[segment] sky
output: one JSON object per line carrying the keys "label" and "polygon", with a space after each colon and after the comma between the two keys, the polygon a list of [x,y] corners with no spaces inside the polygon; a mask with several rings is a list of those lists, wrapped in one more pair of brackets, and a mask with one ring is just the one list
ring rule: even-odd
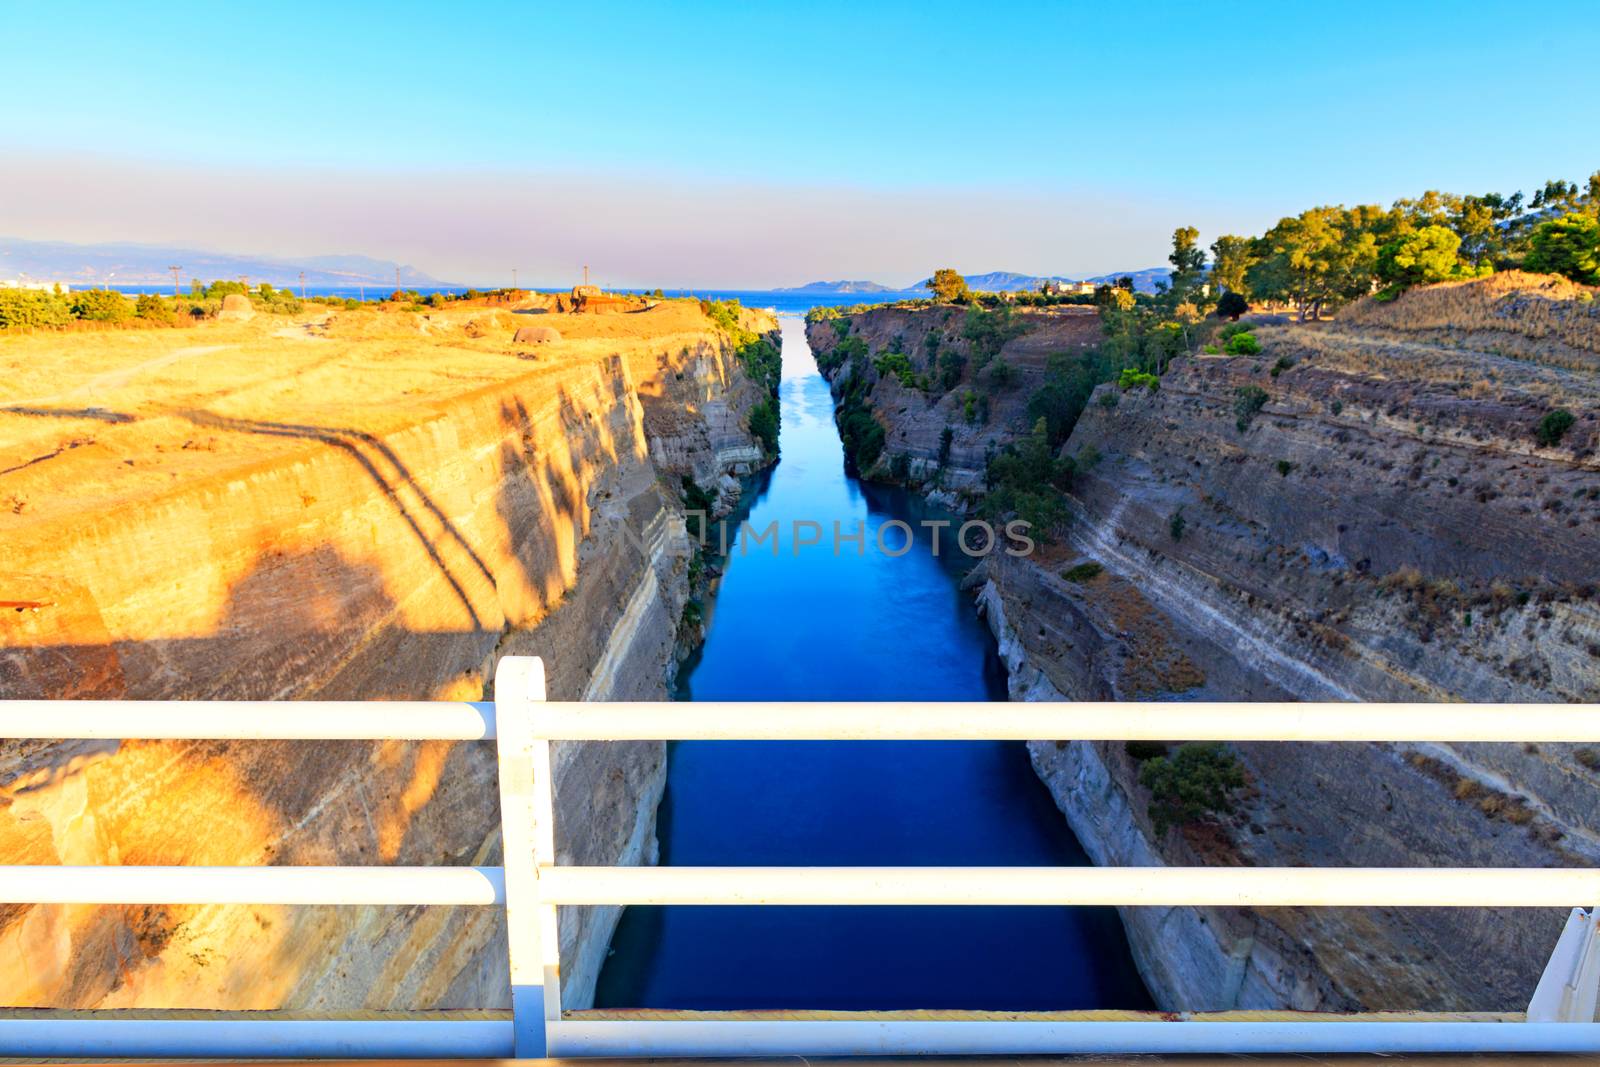
{"label": "sky", "polygon": [[469,284],[569,284],[587,263],[598,281],[619,286],[762,288],[840,277],[909,285],[939,267],[1083,276],[1163,264],[1175,226],[1197,225],[1206,244],[1220,233],[1258,234],[1281,217],[1321,203],[1385,203],[1432,188],[1463,192],[1531,190],[1553,176],[1579,181],[1600,167],[1600,116],[1593,77],[1600,32],[1595,1],[1542,3],[1536,12],[1490,3],[1054,4],[840,3],[478,4],[458,13],[439,3],[212,5],[193,11],[132,5],[0,1],[0,235],[39,240],[144,242],[276,256],[357,253],[409,263],[439,278]]}

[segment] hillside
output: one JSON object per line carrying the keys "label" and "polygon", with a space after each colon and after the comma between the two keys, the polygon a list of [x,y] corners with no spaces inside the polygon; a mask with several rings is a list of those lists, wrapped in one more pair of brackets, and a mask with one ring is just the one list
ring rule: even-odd
{"label": "hillside", "polygon": [[[683,479],[710,487],[771,460],[747,426],[766,389],[748,376],[731,337],[689,300],[630,314],[551,314],[537,297],[519,306],[304,311],[194,326],[0,336],[0,602],[0,698],[227,699],[484,699],[499,654],[543,655],[552,699],[662,700],[699,623],[681,620],[694,587],[684,537]],[[17,863],[316,864],[494,864],[499,847],[492,745],[133,742],[103,745],[34,741],[0,744],[0,850]],[[111,907],[0,908],[0,977],[10,1006],[360,1009],[508,1006],[501,913],[495,909]],[[665,781],[663,745],[558,745],[556,779],[562,859],[605,864],[654,862],[656,809]],[[571,1004],[588,1001],[619,909],[598,907],[562,915],[563,981]],[[744,330],[772,331],[770,317],[733,312]],[[517,340],[532,325],[557,336]]]}
{"label": "hillside", "polygon": [[65,282],[77,287],[112,285],[150,285],[165,288],[174,284],[170,266],[181,265],[181,284],[187,287],[191,278],[206,280],[248,277],[251,285],[264,281],[277,285],[299,285],[302,271],[308,286],[394,286],[398,267],[400,283],[406,288],[435,287],[445,284],[413,267],[358,255],[320,255],[291,260],[275,257],[230,254],[197,249],[126,243],[84,245],[0,237],[0,279],[28,278]]}
{"label": "hillside", "polygon": [[838,281],[815,281],[800,286],[774,289],[773,292],[798,293],[887,293],[898,292],[894,288],[870,281],[860,280],[840,280]]}
{"label": "hillside", "polygon": [[[1256,327],[1259,355],[1179,358],[1154,390],[1099,385],[1059,453],[1076,461],[1065,533],[1028,559],[993,555],[977,578],[980,606],[1000,642],[1014,699],[1600,701],[1600,459],[1597,292],[1553,278],[1514,274],[1412,290],[1391,303],[1363,302],[1326,325]],[[1593,752],[1566,745],[1231,745],[1248,782],[1231,813],[1158,832],[1140,768],[1154,753],[1121,744],[1042,741],[1030,745],[1035,765],[1091,856],[1100,864],[1468,865],[1572,866],[1600,861],[1600,781]],[[1525,1002],[1563,919],[1559,913],[1531,911],[1216,909],[1125,909],[1123,918],[1145,980],[1164,1007],[1499,1009]],[[818,321],[810,335],[825,353],[860,336],[870,356],[833,372],[839,396],[859,395],[885,436],[877,477],[890,477],[894,449],[909,450],[908,479],[955,506],[983,499],[985,452],[1029,433],[1030,347],[1070,354],[1071,337],[1038,312],[995,356],[1020,370],[1015,386],[995,391],[986,422],[954,418],[962,409],[877,372],[874,365],[891,344],[950,327],[937,309],[862,311],[844,328]],[[1541,439],[1541,425],[1556,410],[1574,416],[1560,440]],[[947,424],[955,433],[948,461],[925,458]],[[986,386],[967,369],[952,393]]]}

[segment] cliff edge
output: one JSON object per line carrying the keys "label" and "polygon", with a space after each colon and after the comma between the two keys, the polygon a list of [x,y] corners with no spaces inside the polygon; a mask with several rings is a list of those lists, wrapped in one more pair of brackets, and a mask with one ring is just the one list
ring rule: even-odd
{"label": "cliff edge", "polygon": [[[525,308],[319,311],[181,329],[38,335],[0,339],[5,392],[0,395],[0,697],[256,699],[482,699],[498,654],[544,656],[552,699],[664,699],[679,653],[678,624],[689,595],[681,480],[712,483],[771,460],[748,421],[767,390],[746,373],[734,338],[694,301],[670,301],[628,315],[556,315],[532,300]],[[36,743],[0,746],[0,848],[12,863],[320,864],[485,864],[499,852],[492,745],[436,743]],[[148,907],[132,908],[0,908],[0,980],[8,1006],[259,1008],[483,1007],[509,1004],[501,916],[492,909]],[[565,863],[653,862],[655,809],[665,780],[660,743],[557,746],[558,849]],[[572,1004],[588,1002],[618,910],[593,908],[563,914],[564,986]],[[723,309],[750,335],[775,335],[776,323],[754,312]]]}

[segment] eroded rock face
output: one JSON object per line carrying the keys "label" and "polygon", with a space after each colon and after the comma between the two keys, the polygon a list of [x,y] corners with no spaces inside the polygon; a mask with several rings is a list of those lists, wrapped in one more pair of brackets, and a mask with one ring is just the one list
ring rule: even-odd
{"label": "eroded rock face", "polygon": [[[488,673],[501,653],[544,656],[552,699],[663,699],[675,663],[678,622],[688,591],[677,475],[654,462],[650,422],[712,399],[727,408],[714,431],[729,438],[751,396],[727,339],[696,311],[671,306],[627,335],[569,339],[536,366],[499,351],[505,340],[485,336],[473,352],[402,341],[382,315],[346,327],[363,340],[281,341],[240,331],[217,340],[307,360],[303,390],[244,382],[227,398],[171,416],[171,397],[115,396],[117,421],[62,406],[65,419],[91,421],[93,438],[49,455],[4,485],[23,505],[5,532],[0,692],[4,697],[478,699],[491,694]],[[0,853],[9,863],[314,864],[492,864],[500,861],[493,745],[437,743],[37,743],[0,745]],[[502,918],[496,909],[12,907],[0,910],[0,995],[8,1006],[272,1008],[491,1007],[509,1004]],[[652,743],[557,745],[557,847],[563,863],[654,863],[654,815],[664,781],[664,746]],[[570,1004],[587,1003],[619,910],[596,908],[563,913],[563,984]],[[353,389],[396,393],[338,404],[326,375],[343,360]],[[72,482],[106,489],[80,507],[59,495]],[[42,424],[8,415],[24,448]],[[686,449],[684,459],[720,476],[716,458]],[[133,459],[131,491],[117,490],[121,458]],[[217,329],[263,331],[261,320]]]}
{"label": "eroded rock face", "polygon": [[[1027,559],[992,555],[980,577],[979,604],[999,642],[1014,699],[1600,701],[1600,489],[1596,307],[1568,284],[1511,276],[1411,293],[1392,306],[1359,309],[1342,325],[1258,328],[1261,356],[1180,359],[1153,393],[1100,386],[1061,452],[1078,460],[1066,536]],[[1030,744],[1034,765],[1095,862],[1120,865],[1591,866],[1600,856],[1600,756],[1568,745],[1235,745],[1250,782],[1232,815],[1157,834],[1135,757],[1121,744],[1044,740]],[[1526,1004],[1565,915],[1536,909],[1128,909],[1122,914],[1138,964],[1157,1002],[1170,1009],[1250,1007],[1518,1010]],[[870,407],[891,441],[928,442],[952,419],[948,401],[909,403],[877,382]],[[961,452],[959,431],[942,499],[957,506],[981,491],[981,447]],[[849,329],[879,349],[929,313],[885,310],[856,314]],[[1001,446],[1028,430],[1020,403],[998,398],[982,436]],[[1535,438],[1541,416],[1559,407],[1577,421],[1555,448]],[[830,322],[812,325],[812,344],[836,345]]]}

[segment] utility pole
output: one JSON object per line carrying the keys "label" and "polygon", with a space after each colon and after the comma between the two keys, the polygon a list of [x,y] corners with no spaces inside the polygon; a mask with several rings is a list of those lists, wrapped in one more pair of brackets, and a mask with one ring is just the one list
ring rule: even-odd
{"label": "utility pole", "polygon": [[589,284],[589,266],[584,264],[583,271],[583,284],[588,287]]}
{"label": "utility pole", "polygon": [[397,265],[395,269],[395,283],[397,293],[400,289],[401,284],[400,277],[400,267]]}
{"label": "utility pole", "polygon": [[180,292],[179,288],[180,284],[179,278],[181,270],[183,269],[181,265],[169,265],[168,270],[172,273],[174,281],[174,296],[179,298]]}
{"label": "utility pole", "polygon": [[512,269],[513,282],[512,289],[515,290],[518,288],[518,271],[516,267]]}
{"label": "utility pole", "polygon": [[302,300],[306,300],[305,271],[300,271],[299,276]]}

